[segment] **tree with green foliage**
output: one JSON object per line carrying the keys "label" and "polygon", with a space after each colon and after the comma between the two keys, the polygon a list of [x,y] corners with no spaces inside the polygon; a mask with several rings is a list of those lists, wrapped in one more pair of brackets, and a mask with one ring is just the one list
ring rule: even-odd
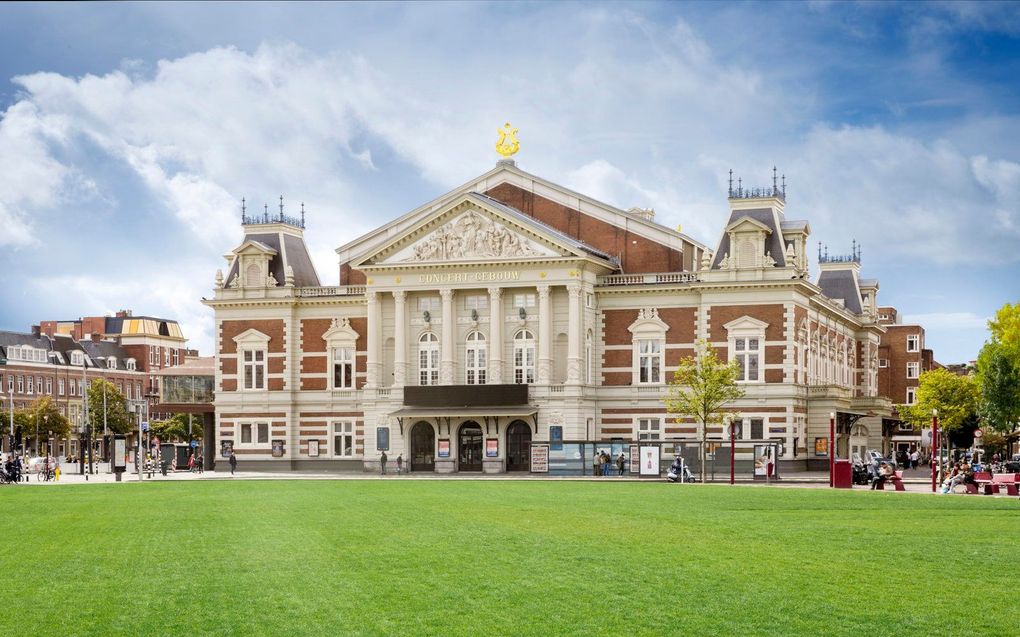
{"label": "tree with green foliage", "polygon": [[943,368],[921,373],[915,404],[899,406],[899,412],[903,420],[913,425],[918,430],[931,424],[933,410],[938,409],[939,429],[949,434],[959,428],[970,418],[976,414],[980,394],[978,385],[972,377],[957,375]]}
{"label": "tree with green foliage", "polygon": [[693,417],[700,426],[701,447],[700,452],[700,471],[702,483],[705,478],[705,456],[708,426],[723,423],[723,406],[742,397],[745,391],[736,383],[741,372],[739,362],[735,360],[725,363],[719,360],[714,349],[704,340],[699,340],[695,345],[696,351],[695,356],[682,359],[673,375],[664,403],[668,412],[678,420],[683,417]]}
{"label": "tree with green foliage", "polygon": [[15,426],[21,428],[23,440],[31,439],[33,443],[32,447],[33,451],[39,451],[39,442],[46,440],[50,433],[56,439],[66,437],[70,430],[70,424],[68,420],[60,411],[58,406],[52,397],[45,395],[39,397],[27,407],[15,412]]}
{"label": "tree with green foliage", "polygon": [[991,429],[1006,433],[1012,431],[1020,421],[1020,369],[1012,359],[1005,346],[996,342],[987,342],[979,354],[977,366],[977,380],[981,390],[981,398],[979,412],[986,426]]}
{"label": "tree with green foliage", "polygon": [[1020,363],[1020,303],[1012,304],[1007,303],[997,311],[995,317],[988,322],[992,343],[997,343],[1004,347],[1008,356],[1012,357],[1014,364]]}
{"label": "tree with green foliage", "polygon": [[[175,414],[167,419],[150,423],[150,435],[158,436],[161,441],[179,441],[184,442],[189,441],[189,429],[188,414]],[[191,439],[202,440],[202,416],[192,416]]]}
{"label": "tree with green foliage", "polygon": [[87,391],[88,410],[92,428],[93,435],[101,435],[104,430],[104,421],[110,433],[119,434],[126,434],[134,429],[135,419],[127,410],[127,402],[124,396],[113,383],[104,379],[93,379],[89,384]]}

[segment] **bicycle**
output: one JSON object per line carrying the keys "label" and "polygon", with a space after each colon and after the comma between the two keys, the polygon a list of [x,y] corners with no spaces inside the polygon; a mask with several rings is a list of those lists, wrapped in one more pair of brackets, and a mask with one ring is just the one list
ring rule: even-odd
{"label": "bicycle", "polygon": [[49,481],[53,480],[54,476],[54,470],[41,468],[37,474],[37,481]]}

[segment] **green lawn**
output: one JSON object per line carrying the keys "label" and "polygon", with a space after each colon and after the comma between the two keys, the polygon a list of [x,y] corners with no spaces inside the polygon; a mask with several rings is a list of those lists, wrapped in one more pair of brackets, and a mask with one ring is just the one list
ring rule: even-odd
{"label": "green lawn", "polygon": [[0,565],[7,576],[0,597],[0,626],[19,628],[9,634],[230,635],[523,635],[912,635],[1016,635],[1016,596],[1020,549],[1020,504],[1017,500],[809,489],[670,485],[659,483],[418,481],[394,479],[385,481],[210,481],[0,488]]}

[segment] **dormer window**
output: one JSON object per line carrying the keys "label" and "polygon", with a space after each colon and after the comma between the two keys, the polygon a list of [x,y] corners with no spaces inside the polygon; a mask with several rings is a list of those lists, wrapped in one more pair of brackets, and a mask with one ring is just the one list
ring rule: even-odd
{"label": "dormer window", "polygon": [[108,357],[107,360],[107,365],[108,369],[116,369],[117,367],[117,359],[114,357]]}
{"label": "dormer window", "polygon": [[125,364],[128,371],[136,371],[136,363],[135,359],[131,358],[130,358],[126,360]]}
{"label": "dormer window", "polygon": [[79,351],[71,351],[71,364],[74,366],[80,366],[84,365],[84,357],[83,352]]}

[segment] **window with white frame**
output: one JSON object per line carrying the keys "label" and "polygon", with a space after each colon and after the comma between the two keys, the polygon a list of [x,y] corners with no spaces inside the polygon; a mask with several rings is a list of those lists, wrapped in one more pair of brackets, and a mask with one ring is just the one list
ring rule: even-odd
{"label": "window with white frame", "polygon": [[179,359],[180,351],[176,349],[174,349],[172,353],[173,365],[176,366],[179,364]]}
{"label": "window with white frame", "polygon": [[126,369],[129,371],[136,371],[136,363],[135,359],[129,357],[126,361]]}
{"label": "window with white frame", "polygon": [[241,423],[240,428],[240,445],[255,446],[253,445],[269,444],[269,423]]}
{"label": "window with white frame", "polygon": [[421,312],[426,311],[435,312],[439,310],[441,306],[441,301],[439,297],[435,296],[424,296],[418,298],[418,311]]}
{"label": "window with white frame", "polygon": [[440,353],[440,345],[438,337],[429,331],[420,336],[419,341],[418,359],[419,375],[419,384],[424,386],[429,385],[437,385],[439,381]]}
{"label": "window with white frame", "polygon": [[169,348],[163,348],[164,354],[164,367],[170,366],[171,358],[171,353]]}
{"label": "window with white frame", "polygon": [[535,303],[536,295],[533,293],[515,293],[513,296],[513,307],[518,308],[530,308],[535,307]]}
{"label": "window with white frame", "polygon": [[83,352],[79,351],[71,351],[71,364],[74,366],[82,366],[84,362],[84,356]]}
{"label": "window with white frame", "polygon": [[663,344],[661,340],[657,339],[639,339],[637,342],[638,360],[638,383],[662,383],[662,370]]}
{"label": "window with white frame", "polygon": [[487,345],[484,337],[480,332],[474,331],[467,336],[465,368],[466,372],[466,384],[472,385],[475,384],[486,384],[487,352]]}
{"label": "window with white frame", "polygon": [[61,379],[58,379],[58,391],[59,395],[63,396],[65,393],[65,382],[63,378],[59,378]]}
{"label": "window with white frame", "polygon": [[353,346],[331,347],[332,365],[332,389],[350,389],[354,387],[355,364],[355,351]]}
{"label": "window with white frame", "polygon": [[535,341],[533,333],[528,330],[519,330],[514,337],[514,384],[533,384],[535,379]]}
{"label": "window with white frame", "polygon": [[334,457],[341,457],[346,458],[353,457],[354,453],[354,423],[350,421],[333,422],[333,438],[332,453]]}
{"label": "window with white frame", "polygon": [[464,305],[466,310],[484,310],[488,308],[489,299],[488,295],[476,294],[470,294],[464,296]]}
{"label": "window with white frame", "polygon": [[125,387],[126,391],[125,396],[127,400],[131,400],[132,398],[132,385],[129,381],[125,385]]}
{"label": "window with white frame", "polygon": [[756,382],[761,380],[760,362],[763,358],[763,339],[738,337],[733,340],[733,359],[738,362],[739,370],[737,382]]}
{"label": "window with white frame", "polygon": [[887,368],[889,363],[888,359],[879,359],[879,368]]}
{"label": "window with white frame", "polygon": [[916,400],[916,388],[906,388],[906,404],[911,405],[915,404]]}
{"label": "window with white frame", "polygon": [[661,421],[657,418],[643,418],[638,420],[638,440],[661,440]]}
{"label": "window with white frame", "polygon": [[34,380],[32,376],[27,376],[27,384],[26,389],[28,394],[34,394]]}
{"label": "window with white frame", "polygon": [[242,386],[244,390],[264,390],[266,387],[266,351],[261,349],[246,349],[242,351],[242,374],[243,382]]}
{"label": "window with white frame", "polygon": [[907,335],[907,352],[918,352],[920,348],[919,346],[920,342],[920,336],[916,334],[912,335]]}
{"label": "window with white frame", "polygon": [[108,369],[116,369],[117,365],[117,361],[115,357],[108,357],[107,360],[107,365]]}
{"label": "window with white frame", "polygon": [[907,370],[907,379],[917,379],[919,376],[919,362],[909,362],[906,364]]}
{"label": "window with white frame", "polygon": [[84,397],[85,395],[85,380],[77,380],[77,387],[78,395]]}
{"label": "window with white frame", "polygon": [[[728,359],[738,363],[738,373],[737,382],[763,382],[765,377],[761,367],[764,360],[765,330],[769,325],[750,316],[744,316],[724,325],[728,335]],[[833,382],[836,378],[835,374],[836,358],[835,344],[823,341],[821,355],[822,367],[816,376],[823,383]]]}
{"label": "window with white frame", "polygon": [[42,349],[35,348],[28,346],[12,346],[8,348],[7,358],[13,360],[19,360],[29,362],[47,362],[47,352]]}
{"label": "window with white frame", "polygon": [[7,385],[8,393],[13,393],[14,389],[14,385],[15,379],[14,375],[8,374],[7,379]]}
{"label": "window with white frame", "polygon": [[149,365],[151,366],[156,364],[157,358],[156,350],[156,346],[149,345]]}
{"label": "window with white frame", "polygon": [[53,388],[52,383],[52,379],[48,377],[46,379],[46,389],[45,393],[48,395],[52,395],[52,390]]}
{"label": "window with white frame", "polygon": [[73,379],[69,381],[69,396],[75,396],[77,391],[77,381]]}

